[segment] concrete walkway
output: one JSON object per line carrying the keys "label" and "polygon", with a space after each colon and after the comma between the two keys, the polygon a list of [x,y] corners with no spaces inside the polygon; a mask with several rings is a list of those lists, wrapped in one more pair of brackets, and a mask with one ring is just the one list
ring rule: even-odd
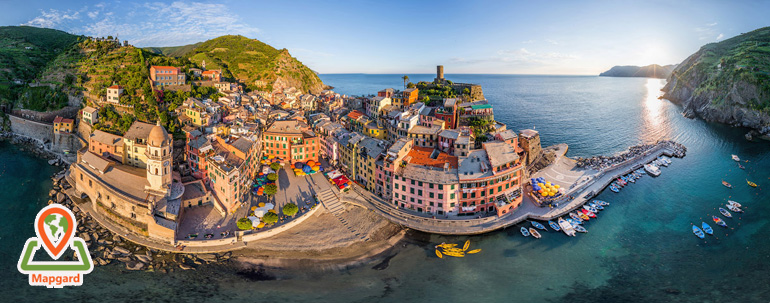
{"label": "concrete walkway", "polygon": [[[485,233],[510,226],[529,219],[540,220],[552,220],[562,216],[581,206],[597,195],[615,179],[639,168],[662,155],[673,156],[673,151],[666,144],[661,144],[643,154],[603,171],[575,169],[574,161],[565,157],[558,157],[553,164],[533,175],[538,176],[539,173],[552,174],[547,179],[555,179],[568,185],[568,192],[563,196],[575,198],[563,201],[555,208],[539,207],[532,202],[526,192],[522,204],[512,212],[502,217],[488,217],[477,219],[435,219],[413,214],[409,211],[397,208],[386,201],[355,184],[352,186],[355,196],[349,193],[342,197],[342,201],[357,204],[376,212],[392,222],[410,228],[430,233],[450,235],[472,235]],[[579,183],[566,184],[567,177],[571,178]],[[565,177],[559,179],[554,173]],[[573,162],[570,166],[569,161]]]}

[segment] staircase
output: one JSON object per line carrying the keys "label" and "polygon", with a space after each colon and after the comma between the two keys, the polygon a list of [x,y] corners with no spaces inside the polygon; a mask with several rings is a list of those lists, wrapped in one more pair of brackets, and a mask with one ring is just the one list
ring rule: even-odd
{"label": "staircase", "polygon": [[349,223],[343,216],[344,211],[345,209],[340,200],[330,188],[329,188],[317,194],[317,196],[320,201],[328,211],[338,219],[341,223],[344,226],[352,233],[364,241],[370,241],[369,237],[367,235],[363,235],[354,228]]}

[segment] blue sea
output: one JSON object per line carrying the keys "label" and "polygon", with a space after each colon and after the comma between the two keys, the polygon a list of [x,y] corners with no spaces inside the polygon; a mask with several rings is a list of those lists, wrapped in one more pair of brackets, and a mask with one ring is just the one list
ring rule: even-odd
{"label": "blue sea", "polygon": [[[212,302],[551,302],[770,302],[770,242],[767,232],[770,227],[770,141],[747,142],[743,137],[747,130],[682,117],[680,107],[658,97],[665,80],[638,78],[610,78],[589,76],[447,75],[447,80],[482,84],[486,97],[494,107],[496,119],[514,130],[533,128],[540,132],[543,145],[569,143],[569,156],[611,155],[639,143],[671,138],[688,147],[687,157],[675,160],[658,178],[645,177],[617,194],[607,191],[597,197],[612,204],[587,225],[588,233],[570,239],[561,233],[546,232],[540,240],[522,237],[517,227],[474,237],[448,237],[412,232],[404,244],[385,262],[341,270],[312,269],[293,272],[266,271],[275,280],[255,281],[227,265],[208,266],[199,270],[173,273],[127,272],[120,266],[99,267],[85,278],[84,287],[55,290],[27,286],[26,278],[15,270],[24,240],[34,234],[31,223],[38,209],[46,204],[52,168],[7,143],[0,143],[0,211],[5,221],[0,229],[1,248],[0,298],[43,301],[51,300],[141,302],[194,300]],[[403,88],[402,75],[324,74],[321,79],[341,94],[368,95],[386,87]],[[460,242],[468,239],[483,252],[463,258],[437,259],[432,247],[439,242]],[[729,229],[719,228],[709,219],[728,198],[742,203],[746,212],[727,220]],[[692,234],[690,225],[708,221],[716,232],[702,241]],[[434,75],[409,75],[411,81],[432,80]],[[746,169],[741,171],[730,155],[739,154]],[[735,185],[732,190],[721,185],[722,179]],[[758,188],[747,187],[746,179],[760,184]]]}

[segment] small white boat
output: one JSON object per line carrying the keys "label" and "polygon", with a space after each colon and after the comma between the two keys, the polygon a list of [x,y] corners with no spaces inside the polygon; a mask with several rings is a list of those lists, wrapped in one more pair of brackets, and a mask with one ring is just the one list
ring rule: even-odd
{"label": "small white boat", "polygon": [[737,155],[733,154],[732,155],[732,159],[737,162],[740,162],[740,159]]}
{"label": "small white boat", "polygon": [[571,224],[562,218],[561,217],[558,219],[558,223],[561,228],[563,232],[569,236],[575,236],[575,232],[576,233],[572,225],[573,224]]}
{"label": "small white boat", "polygon": [[654,164],[651,163],[649,164],[644,165],[644,168],[647,173],[653,176],[659,176],[661,172],[659,168]]}
{"label": "small white boat", "polygon": [[738,202],[732,200],[728,200],[728,203],[731,205],[738,207],[742,207],[742,205]]}
{"label": "small white boat", "polygon": [[729,210],[734,212],[741,213],[744,211],[737,206],[730,204],[726,204],[726,206]]}

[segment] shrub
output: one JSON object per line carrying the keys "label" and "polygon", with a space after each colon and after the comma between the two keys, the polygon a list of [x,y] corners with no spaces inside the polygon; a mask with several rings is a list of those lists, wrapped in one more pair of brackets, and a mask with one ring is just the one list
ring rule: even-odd
{"label": "shrub", "polygon": [[274,184],[268,184],[264,186],[264,194],[269,197],[270,197],[276,194],[277,192],[277,186]]}
{"label": "shrub", "polygon": [[271,212],[267,212],[262,218],[262,221],[266,224],[270,225],[275,224],[278,220],[279,218],[277,214]]}
{"label": "shrub", "polygon": [[270,181],[276,181],[278,177],[276,173],[271,173],[267,175],[267,179]]}
{"label": "shrub", "polygon": [[299,210],[298,206],[297,205],[293,203],[288,203],[290,204],[285,205],[282,210],[283,214],[290,217],[296,215]]}
{"label": "shrub", "polygon": [[237,227],[242,230],[249,230],[253,228],[252,223],[250,219],[246,218],[240,218],[237,222]]}
{"label": "shrub", "polygon": [[281,166],[278,162],[270,164],[270,168],[275,171],[278,171],[281,167]]}

